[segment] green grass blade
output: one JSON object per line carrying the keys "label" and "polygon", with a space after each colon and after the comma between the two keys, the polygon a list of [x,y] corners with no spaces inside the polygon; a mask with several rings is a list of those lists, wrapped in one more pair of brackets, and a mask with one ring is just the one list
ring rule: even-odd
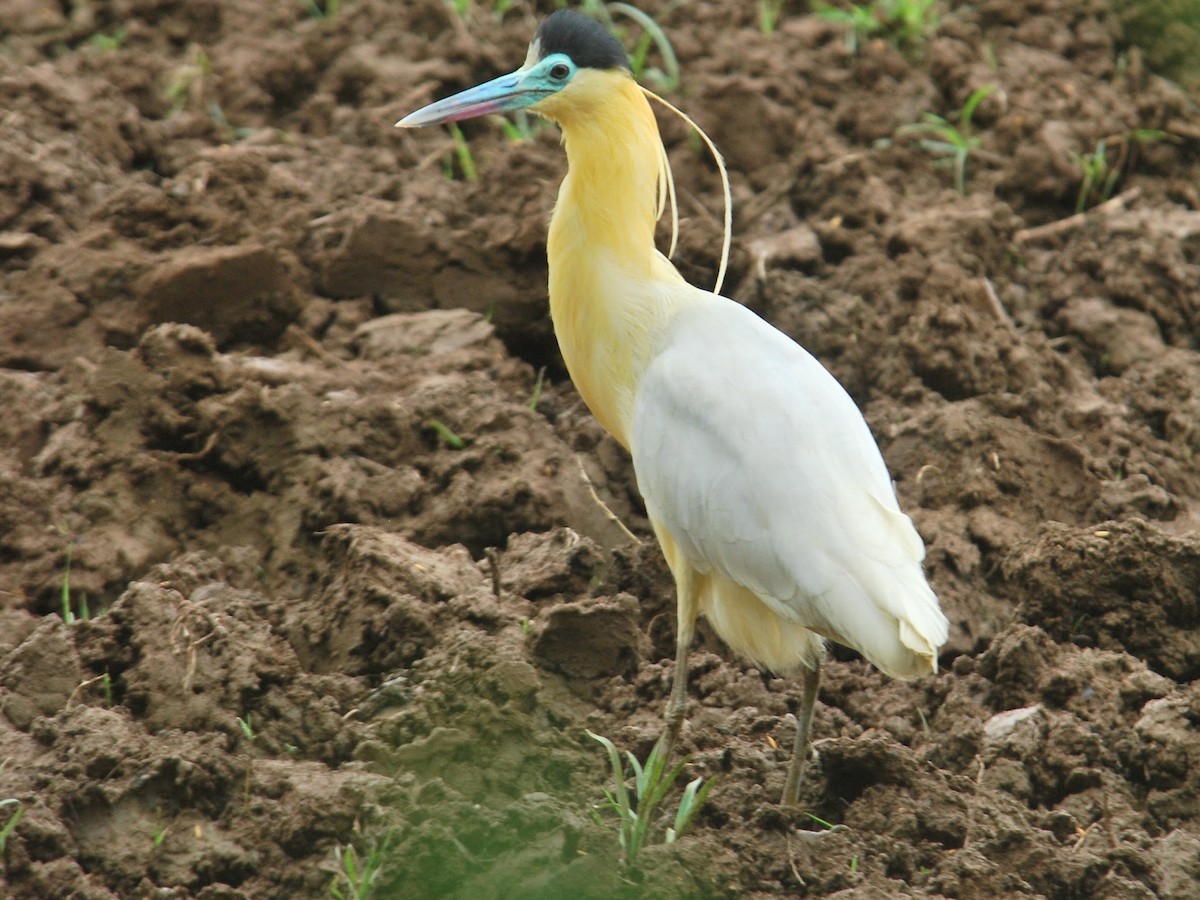
{"label": "green grass blade", "polygon": [[660,805],[684,768],[687,761],[686,759],[680,762],[667,771],[665,758],[661,760],[656,760],[656,767],[655,778],[647,785],[647,795],[649,804],[652,810]]}
{"label": "green grass blade", "polygon": [[625,776],[619,753],[612,741],[607,738],[587,730],[587,735],[602,744],[605,748],[608,754],[611,769],[615,782],[615,805],[623,824],[628,820],[631,809],[627,790],[625,786]]}
{"label": "green grass blade", "polygon": [[459,126],[455,123],[451,123],[448,127],[454,142],[455,154],[464,179],[469,182],[474,182],[479,178],[470,149],[469,145]]}
{"label": "green grass blade", "polygon": [[21,801],[15,798],[11,798],[0,801],[0,808],[6,806],[15,804],[17,808],[2,828],[0,828],[0,853],[4,852],[7,840],[14,832],[24,814],[25,808]]}
{"label": "green grass blade", "polygon": [[826,820],[814,814],[805,811],[806,816],[816,823],[822,826],[826,829],[832,829],[836,826]]}
{"label": "green grass blade", "polygon": [[659,24],[650,16],[641,10],[628,4],[619,2],[605,4],[610,12],[619,12],[634,20],[652,40],[662,57],[665,69],[663,89],[672,90],[680,84],[680,67],[673,46]]}
{"label": "green grass blade", "polygon": [[975,112],[980,103],[998,89],[998,85],[994,84],[989,84],[980,87],[971,93],[963,107],[960,116],[960,121],[964,127],[969,127]]}
{"label": "green grass blade", "polygon": [[686,786],[675,817],[673,828],[668,831],[668,844],[686,833],[705,802],[715,782],[712,778],[706,783],[701,777],[697,777]]}
{"label": "green grass blade", "polygon": [[61,614],[65,623],[71,624],[75,619],[71,606],[70,587],[70,576],[73,553],[73,543],[68,543],[66,551],[65,569],[61,585]]}
{"label": "green grass blade", "polygon": [[431,419],[426,423],[428,428],[434,431],[443,442],[452,449],[460,450],[466,448],[466,441],[458,435],[444,423],[437,419]]}

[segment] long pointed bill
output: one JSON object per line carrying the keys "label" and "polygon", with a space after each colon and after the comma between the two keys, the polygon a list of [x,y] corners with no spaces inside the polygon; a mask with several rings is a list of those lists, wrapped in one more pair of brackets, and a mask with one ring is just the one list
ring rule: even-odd
{"label": "long pointed bill", "polygon": [[546,96],[546,91],[522,87],[522,76],[527,73],[522,69],[500,77],[424,107],[408,115],[396,123],[396,127],[417,127],[448,122],[454,122],[528,107]]}

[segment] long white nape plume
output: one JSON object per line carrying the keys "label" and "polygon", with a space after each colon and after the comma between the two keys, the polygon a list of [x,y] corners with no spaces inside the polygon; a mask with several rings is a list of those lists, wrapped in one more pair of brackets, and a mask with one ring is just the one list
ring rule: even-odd
{"label": "long white nape plume", "polygon": [[[643,86],[642,90],[648,96],[678,116],[702,138],[710,151],[718,167],[722,183],[724,203],[723,227],[724,233],[719,268],[713,292],[719,294],[727,271],[732,235],[732,200],[729,179],[722,155],[709,137],[695,122],[692,118],[669,102]],[[673,256],[677,243],[678,233],[678,211],[674,180],[665,145],[660,145],[660,174],[657,216],[661,218],[668,197],[672,214],[672,236],[668,258]]]}

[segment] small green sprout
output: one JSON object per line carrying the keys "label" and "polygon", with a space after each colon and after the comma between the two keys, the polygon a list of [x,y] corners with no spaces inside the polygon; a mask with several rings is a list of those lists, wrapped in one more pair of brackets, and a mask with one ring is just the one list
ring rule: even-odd
{"label": "small green sprout", "polygon": [[542,396],[544,379],[546,367],[542,366],[537,372],[531,398],[527,405],[529,409],[536,410],[538,404]]}
{"label": "small green sprout", "polygon": [[782,12],[783,0],[759,0],[759,28],[761,33],[768,36],[775,32]]}
{"label": "small green sprout", "polygon": [[73,556],[74,541],[67,544],[64,574],[61,584],[61,614],[65,623],[70,624],[74,622],[75,618],[72,608],[70,582],[70,573]]}
{"label": "small green sprout", "polygon": [[309,14],[312,18],[330,22],[337,18],[340,11],[340,0],[326,0],[322,3],[318,3],[317,0],[307,0],[306,6]]}
{"label": "small green sprout", "polygon": [[934,6],[935,0],[873,0],[868,4],[852,4],[845,9],[817,0],[812,8],[820,19],[847,27],[845,38],[847,49],[854,54],[864,42],[875,36],[887,36],[898,46],[904,48],[918,47],[938,27],[939,17]]}
{"label": "small green sprout", "polygon": [[1075,213],[1082,213],[1087,207],[1105,201],[1111,197],[1120,175],[1119,169],[1110,166],[1107,157],[1106,143],[1103,139],[1097,142],[1095,150],[1091,153],[1078,155],[1073,153],[1073,158],[1082,175],[1081,185],[1077,195]]}
{"label": "small green sprout", "polygon": [[109,672],[105,671],[104,673],[91,681],[98,681],[100,686],[105,708],[112,708],[114,704],[113,701],[112,680]]}
{"label": "small green sprout", "polygon": [[348,845],[344,848],[335,848],[335,855],[339,868],[329,886],[329,893],[338,900],[369,900],[373,893],[375,883],[383,869],[382,848],[375,848],[364,858],[357,853],[352,845]]}
{"label": "small green sprout", "polygon": [[430,419],[426,424],[427,428],[435,432],[442,441],[448,446],[453,449],[460,450],[466,448],[466,441],[454,432],[451,428],[441,421],[437,419]]}
{"label": "small green sprout", "polygon": [[192,61],[177,68],[172,72],[164,92],[166,98],[171,104],[168,116],[174,116],[190,106],[203,106],[203,99],[206,89],[206,84],[211,78],[213,69],[210,57],[202,48],[197,47],[194,52]]}
{"label": "small green sprout", "polygon": [[237,717],[236,721],[244,737],[251,743],[255,741],[257,737],[253,727],[250,713],[247,713],[246,717]]}
{"label": "small green sprout", "polygon": [[113,708],[113,700],[112,681],[110,672],[106,671],[96,679],[91,679],[94,681],[98,680],[100,686],[105,708]]}
{"label": "small green sprout", "polygon": [[[1091,153],[1071,155],[1081,174],[1081,183],[1076,199],[1075,213],[1080,213],[1111,198],[1123,173],[1132,168],[1131,158],[1136,154],[1136,148],[1164,140],[1176,140],[1174,135],[1155,129],[1136,129],[1125,134],[1101,139]],[[1116,144],[1119,151],[1115,160],[1109,159],[1108,148],[1110,144]]]}
{"label": "small green sprout", "polygon": [[152,839],[153,848],[160,848],[164,842],[169,830],[168,826],[164,824],[158,827],[154,833]]}
{"label": "small green sprout", "polygon": [[[70,536],[65,527],[59,525],[59,530],[68,536],[68,541],[65,552],[64,574],[60,586],[60,600],[61,614],[65,623],[69,625],[79,619],[87,619],[91,617],[91,613],[86,594],[79,590],[73,602],[71,586],[71,573],[74,549],[81,539],[75,536]],[[78,615],[75,611],[77,603]]]}
{"label": "small green sprout", "polygon": [[88,40],[88,45],[99,51],[106,52],[118,49],[122,46],[127,35],[127,29],[122,27],[107,35],[100,32],[93,34]]}
{"label": "small green sprout", "polygon": [[500,131],[509,142],[516,144],[531,142],[544,130],[550,125],[546,119],[535,115],[531,116],[527,110],[516,110],[511,120],[502,116],[496,116]]}
{"label": "small green sprout", "polygon": [[859,869],[859,857],[857,856],[853,856],[850,862],[850,870],[851,874],[856,874]]}
{"label": "small green sprout", "polygon": [[980,103],[997,89],[997,85],[992,84],[980,87],[973,91],[956,117],[957,124],[934,113],[925,113],[922,122],[902,127],[897,134],[920,134],[928,136],[919,141],[919,147],[936,156],[945,157],[938,162],[950,163],[953,167],[955,188],[960,195],[965,194],[966,167],[970,154],[981,146],[981,138],[972,134],[972,119]]}
{"label": "small green sprout", "polygon": [[856,53],[863,42],[884,30],[884,25],[872,6],[853,4],[845,10],[818,0],[813,7],[814,11],[819,18],[834,24],[846,26],[845,46],[852,53]]}
{"label": "small green sprout", "polygon": [[14,832],[24,814],[24,806],[21,801],[15,798],[0,800],[0,809],[10,806],[15,806],[16,808],[2,827],[0,827],[0,853],[3,853],[8,839]]}
{"label": "small green sprout", "polygon": [[[459,170],[466,181],[473,182],[477,180],[478,175],[468,143],[459,126],[452,122],[448,127],[454,143],[454,154],[459,166]],[[452,167],[448,172],[448,177],[452,178]]]}
{"label": "small green sprout", "polygon": [[[619,818],[619,841],[627,865],[632,865],[648,839],[657,813],[667,793],[682,772],[686,759],[669,768],[665,752],[660,744],[656,744],[643,766],[631,752],[625,752],[634,776],[633,798],[625,784],[626,776],[621,757],[612,741],[587,730],[589,736],[604,746],[607,751],[615,786],[613,791],[604,789],[605,798]],[[705,802],[715,782],[711,779],[706,783],[698,777],[686,785],[672,824],[665,829],[664,842],[672,843],[685,834]]]}
{"label": "small green sprout", "polygon": [[934,6],[937,0],[877,0],[877,6],[882,12],[889,31],[901,46],[916,46],[937,29],[939,22],[939,17]]}
{"label": "small green sprout", "polygon": [[517,144],[527,142],[529,139],[518,124],[503,117],[498,117],[497,122],[499,128],[503,136],[511,143]]}

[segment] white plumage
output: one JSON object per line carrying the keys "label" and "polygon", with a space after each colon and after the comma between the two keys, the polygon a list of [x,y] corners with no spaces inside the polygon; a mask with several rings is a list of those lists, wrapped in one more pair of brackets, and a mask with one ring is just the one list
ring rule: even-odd
{"label": "white plumage", "polygon": [[[695,300],[679,309],[662,337],[661,349],[644,370],[635,395],[630,443],[638,484],[652,519],[669,533],[684,561],[710,583],[699,605],[724,641],[757,663],[778,673],[816,666],[820,646],[805,630],[853,647],[890,676],[909,678],[936,670],[936,651],[947,638],[948,624],[922,571],[924,546],[909,518],[900,511],[885,464],[863,417],[844,389],[809,353],[748,310],[726,299],[694,288]],[[738,628],[721,605],[746,603],[741,587],[753,594],[778,620],[764,629]]]}

